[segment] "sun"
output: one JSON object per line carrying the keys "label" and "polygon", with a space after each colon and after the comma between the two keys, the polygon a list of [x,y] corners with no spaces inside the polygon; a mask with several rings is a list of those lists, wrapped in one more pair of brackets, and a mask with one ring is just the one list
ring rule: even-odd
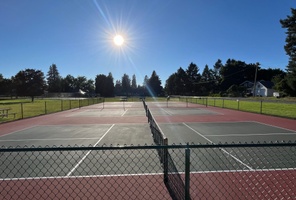
{"label": "sun", "polygon": [[116,35],[113,39],[114,44],[118,46],[122,46],[124,42],[124,40],[122,36],[120,35]]}

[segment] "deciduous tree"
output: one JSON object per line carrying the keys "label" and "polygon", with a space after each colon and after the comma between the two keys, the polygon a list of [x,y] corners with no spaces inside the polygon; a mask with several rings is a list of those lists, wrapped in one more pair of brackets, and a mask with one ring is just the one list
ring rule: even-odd
{"label": "deciduous tree", "polygon": [[34,101],[34,97],[37,96],[41,95],[44,93],[45,85],[45,78],[43,72],[39,70],[31,69],[27,69],[21,71],[17,73],[13,79],[13,82],[15,86],[17,95],[20,96],[30,96],[32,100],[32,102]]}

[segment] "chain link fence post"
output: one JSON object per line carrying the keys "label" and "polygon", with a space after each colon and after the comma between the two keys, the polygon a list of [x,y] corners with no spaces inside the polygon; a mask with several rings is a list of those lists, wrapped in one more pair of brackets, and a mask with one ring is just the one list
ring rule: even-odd
{"label": "chain link fence post", "polygon": [[190,198],[190,150],[189,145],[187,142],[187,146],[185,150],[185,200],[189,200]]}
{"label": "chain link fence post", "polygon": [[21,119],[25,118],[24,117],[23,108],[23,103],[21,103]]}

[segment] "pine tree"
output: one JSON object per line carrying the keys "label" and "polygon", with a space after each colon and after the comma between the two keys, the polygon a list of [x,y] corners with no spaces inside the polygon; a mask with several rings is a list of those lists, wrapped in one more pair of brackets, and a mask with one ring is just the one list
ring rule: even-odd
{"label": "pine tree", "polygon": [[284,47],[286,53],[289,57],[289,62],[286,68],[287,70],[287,75],[286,80],[287,78],[287,83],[291,89],[290,95],[296,95],[296,9],[291,8],[291,11],[292,15],[287,17],[286,19],[280,20],[282,27],[283,28],[287,29],[286,36],[287,34],[286,40],[286,44]]}
{"label": "pine tree", "polygon": [[52,64],[49,68],[49,70],[47,74],[47,79],[48,91],[51,92],[60,92],[62,90],[61,83],[61,79],[62,79],[60,75],[59,74],[57,67],[55,64]]}

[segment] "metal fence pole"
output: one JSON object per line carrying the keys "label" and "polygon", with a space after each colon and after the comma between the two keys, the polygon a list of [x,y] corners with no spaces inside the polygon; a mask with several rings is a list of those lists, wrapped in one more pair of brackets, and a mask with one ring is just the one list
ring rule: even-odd
{"label": "metal fence pole", "polygon": [[45,100],[44,104],[45,102],[44,107],[45,105],[45,114],[47,114],[47,105]]}
{"label": "metal fence pole", "polygon": [[261,99],[260,104],[260,114],[262,114],[262,107],[263,101]]}
{"label": "metal fence pole", "polygon": [[[167,183],[168,181],[168,148],[165,148],[163,151],[163,159],[164,175],[164,183]],[[168,140],[166,139],[168,138],[164,139],[164,146],[167,146],[168,144]]]}
{"label": "metal fence pole", "polygon": [[24,117],[23,108],[23,103],[21,103],[21,119],[25,118]]}
{"label": "metal fence pole", "polygon": [[189,144],[187,144],[187,146],[185,150],[185,199],[188,200],[190,199],[190,151]]}

